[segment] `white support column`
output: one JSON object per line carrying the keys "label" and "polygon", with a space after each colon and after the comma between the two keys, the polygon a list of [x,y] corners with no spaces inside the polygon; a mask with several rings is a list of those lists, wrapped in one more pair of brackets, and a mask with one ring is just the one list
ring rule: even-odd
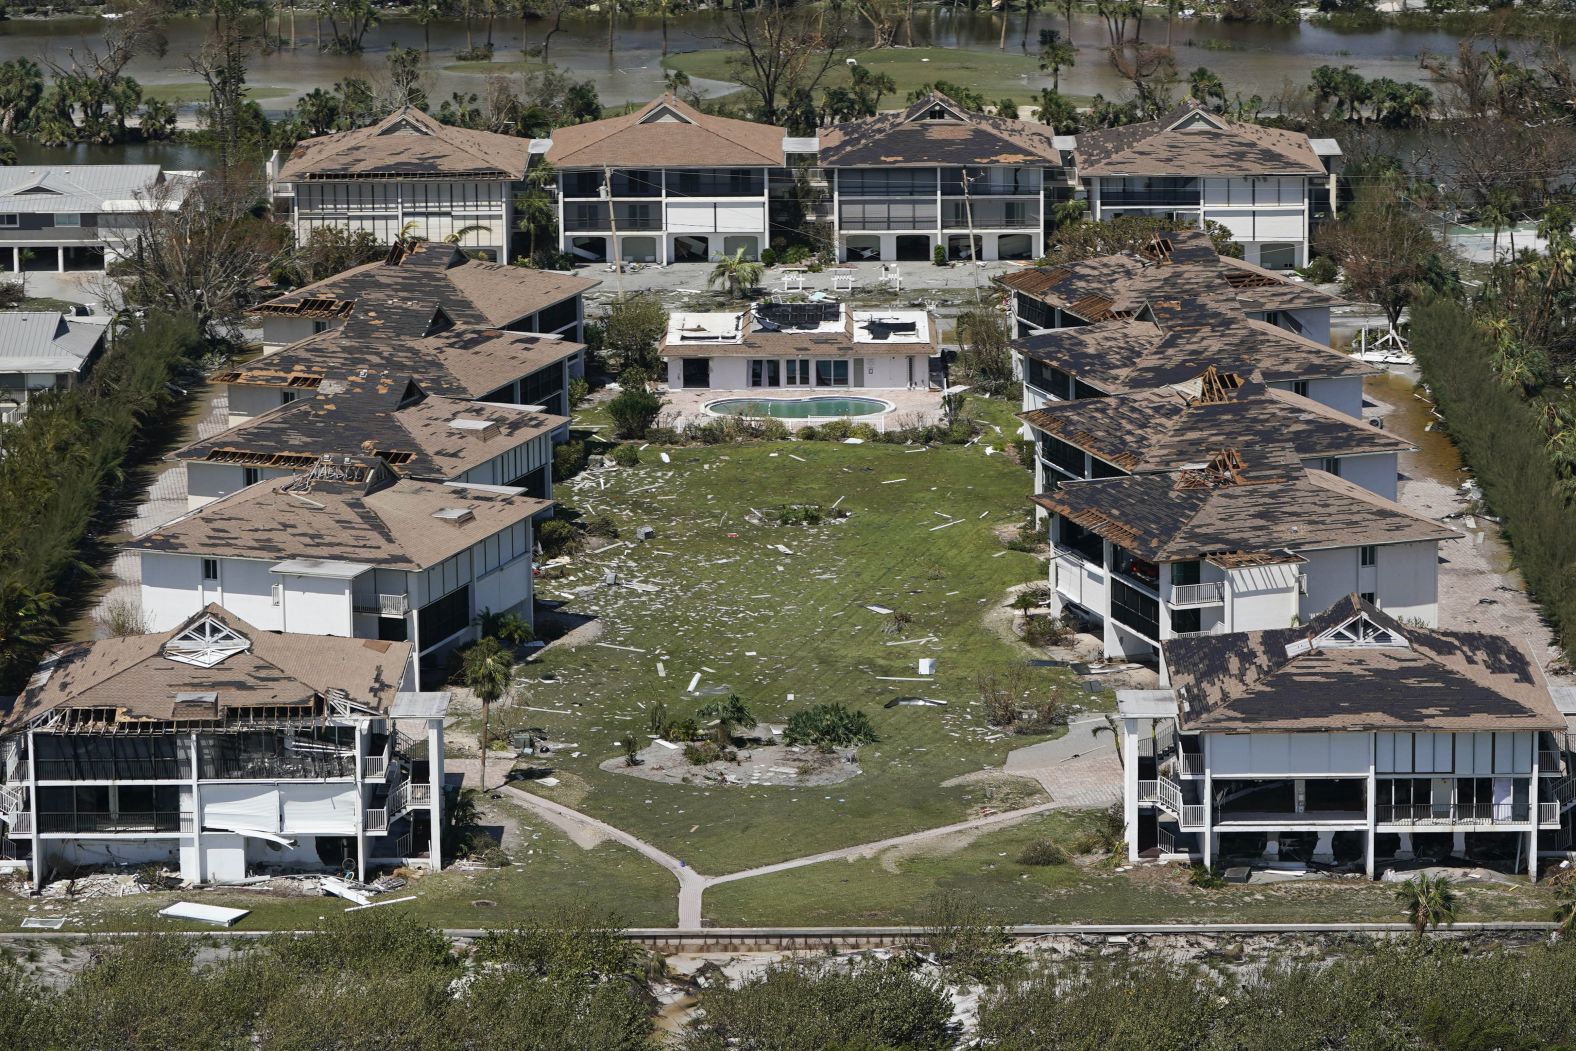
{"label": "white support column", "polygon": [[66,269],[66,250],[65,246],[57,246],[57,272],[64,273]]}
{"label": "white support column", "polygon": [[1365,873],[1371,880],[1375,874],[1376,822],[1376,794],[1377,790],[1376,767],[1376,734],[1367,734],[1369,746],[1368,771],[1366,783]]}
{"label": "white support column", "polygon": [[1124,827],[1127,842],[1129,863],[1137,863],[1139,859],[1138,832],[1138,765],[1138,719],[1125,717],[1122,721],[1122,750],[1124,785],[1123,795]]}
{"label": "white support column", "polygon": [[1532,756],[1531,779],[1529,785],[1530,815],[1530,824],[1528,834],[1528,878],[1535,883],[1538,875],[1537,856],[1538,836],[1540,821],[1540,773],[1538,761],[1539,734],[1534,732],[1532,736]]}
{"label": "white support column", "polygon": [[192,822],[192,839],[196,882],[201,883],[205,881],[206,868],[202,842],[203,813],[200,792],[200,769],[197,732],[193,731],[188,736],[191,764]]}
{"label": "white support column", "polygon": [[1201,834],[1201,851],[1203,864],[1212,869],[1215,864],[1215,842],[1213,830],[1212,769],[1210,753],[1211,749],[1210,735],[1204,734],[1201,741],[1204,764],[1204,777],[1202,798],[1204,819]]}
{"label": "white support column", "polygon": [[38,801],[35,736],[35,730],[29,729],[27,738],[28,758],[28,810],[32,818],[30,838],[32,860],[31,864],[33,888],[37,890],[41,889],[43,876],[40,830],[40,817]]}
{"label": "white support column", "polygon": [[429,867],[433,872],[442,869],[443,787],[444,779],[444,757],[443,724],[442,719],[433,719],[428,722],[428,756],[430,787],[430,827]]}
{"label": "white support column", "polygon": [[[366,810],[368,802],[363,779],[364,758],[368,753],[367,723],[363,720],[355,725],[353,777],[357,802],[355,821],[355,832],[358,881],[366,882],[366,862],[368,850],[366,831]],[[389,723],[390,732],[393,733],[393,724]]]}

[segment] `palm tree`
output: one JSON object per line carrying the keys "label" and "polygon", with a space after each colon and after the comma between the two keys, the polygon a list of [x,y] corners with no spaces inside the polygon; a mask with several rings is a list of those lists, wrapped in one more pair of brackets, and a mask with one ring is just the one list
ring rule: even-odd
{"label": "palm tree", "polygon": [[702,719],[715,719],[717,723],[717,733],[718,743],[725,746],[732,740],[734,729],[754,727],[757,721],[742,700],[735,694],[730,694],[726,700],[721,702],[710,702],[698,709],[697,716]]}
{"label": "palm tree", "polygon": [[1042,0],[1024,0],[1024,16],[1020,46],[1026,54],[1028,50],[1028,40],[1030,25],[1034,15],[1040,6]]}
{"label": "palm tree", "polygon": [[485,788],[485,767],[490,738],[489,726],[491,705],[506,695],[511,685],[515,664],[513,653],[496,638],[484,637],[466,651],[462,666],[462,679],[465,686],[472,690],[481,704],[482,722],[480,737],[480,787]]}
{"label": "palm tree", "polygon": [[1396,900],[1401,904],[1409,922],[1420,939],[1429,927],[1454,924],[1457,915],[1458,897],[1449,878],[1443,875],[1431,876],[1424,872],[1400,884],[1395,893]]}
{"label": "palm tree", "polygon": [[1057,227],[1080,223],[1087,214],[1088,206],[1087,200],[1079,198],[1061,201],[1052,205],[1052,217]]}
{"label": "palm tree", "polygon": [[[1200,66],[1189,76],[1189,92],[1197,103],[1218,112],[1223,112],[1227,100],[1225,87],[1220,77],[1206,67]],[[1215,101],[1216,105],[1210,106],[1211,100]]]}
{"label": "palm tree", "polygon": [[1053,91],[1059,94],[1059,76],[1061,69],[1074,67],[1076,63],[1076,48],[1067,40],[1062,39],[1053,31],[1049,31],[1054,35],[1049,39],[1044,41],[1039,58],[1039,67],[1041,71],[1051,71],[1053,78]]}
{"label": "palm tree", "polygon": [[1073,14],[1081,0],[1054,0],[1056,6],[1064,14],[1067,29],[1066,38],[1069,45],[1075,46],[1073,39]]}
{"label": "palm tree", "polygon": [[1486,202],[1480,210],[1480,220],[1490,223],[1493,230],[1493,261],[1498,262],[1498,244],[1500,231],[1505,228],[1514,226],[1515,220],[1514,199],[1509,191],[1503,188],[1497,188],[1489,192]]}
{"label": "palm tree", "polygon": [[747,289],[754,288],[759,282],[764,271],[762,264],[744,258],[744,250],[741,246],[732,256],[724,256],[715,266],[708,278],[707,283],[708,288],[720,285],[725,287],[730,298],[742,297]]}
{"label": "palm tree", "polygon": [[518,228],[527,235],[527,258],[534,259],[536,240],[539,232],[553,227],[558,216],[551,192],[556,176],[555,169],[546,161],[532,167],[527,174],[524,191],[514,200]]}

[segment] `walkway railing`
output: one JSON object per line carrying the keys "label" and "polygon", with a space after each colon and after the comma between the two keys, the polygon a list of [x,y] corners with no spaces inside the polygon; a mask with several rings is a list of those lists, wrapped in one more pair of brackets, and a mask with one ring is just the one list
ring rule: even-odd
{"label": "walkway railing", "polygon": [[1455,824],[1496,824],[1523,823],[1531,820],[1531,807],[1524,803],[1501,803],[1497,804],[1471,804],[1453,805],[1439,804],[1381,805],[1375,807],[1377,823],[1384,824],[1432,825]]}
{"label": "walkway railing", "polygon": [[1188,606],[1218,604],[1223,603],[1223,582],[1210,582],[1208,583],[1174,585],[1172,589],[1171,604],[1175,606]]}

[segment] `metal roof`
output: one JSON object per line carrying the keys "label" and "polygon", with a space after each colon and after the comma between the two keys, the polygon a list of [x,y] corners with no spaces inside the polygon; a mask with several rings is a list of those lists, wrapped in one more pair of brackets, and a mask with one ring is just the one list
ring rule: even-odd
{"label": "metal roof", "polygon": [[79,371],[104,338],[106,328],[101,324],[86,324],[50,311],[0,312],[0,373],[55,373]]}

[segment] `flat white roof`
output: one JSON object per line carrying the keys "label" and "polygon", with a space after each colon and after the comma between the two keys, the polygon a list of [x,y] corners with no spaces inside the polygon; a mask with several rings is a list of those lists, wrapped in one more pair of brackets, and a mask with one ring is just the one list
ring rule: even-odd
{"label": "flat white roof", "polygon": [[342,561],[311,559],[293,559],[278,563],[270,568],[270,573],[324,579],[352,579],[367,571],[370,567],[366,565]]}
{"label": "flat white roof", "polygon": [[926,310],[912,310],[872,309],[874,310],[853,310],[853,341],[857,344],[921,344],[931,342],[930,319]]}
{"label": "flat white roof", "polygon": [[700,312],[694,313],[676,313],[670,316],[667,338],[668,345],[678,345],[689,343],[738,343],[742,337],[743,313]]}
{"label": "flat white roof", "polygon": [[447,713],[451,695],[447,692],[398,692],[388,712],[390,719],[436,719],[444,717]]}
{"label": "flat white roof", "polygon": [[1175,718],[1179,712],[1174,692],[1169,690],[1117,690],[1118,715],[1125,718]]}

